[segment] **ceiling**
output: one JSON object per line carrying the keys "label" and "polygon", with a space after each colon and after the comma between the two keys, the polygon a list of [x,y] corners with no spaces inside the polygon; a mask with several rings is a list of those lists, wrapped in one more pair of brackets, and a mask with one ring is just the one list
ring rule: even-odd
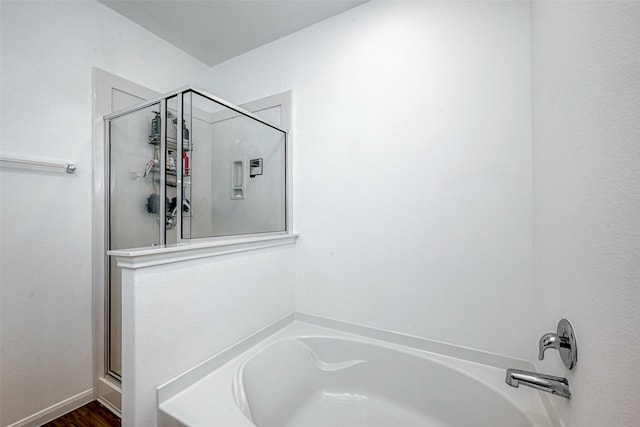
{"label": "ceiling", "polygon": [[155,0],[97,0],[108,7],[210,66],[215,65],[352,8],[367,1],[337,0]]}

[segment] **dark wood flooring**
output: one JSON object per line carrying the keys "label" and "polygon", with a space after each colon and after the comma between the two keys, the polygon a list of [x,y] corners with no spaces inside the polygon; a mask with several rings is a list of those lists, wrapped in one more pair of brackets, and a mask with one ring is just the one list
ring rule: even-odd
{"label": "dark wood flooring", "polygon": [[43,427],[106,427],[121,426],[121,420],[108,409],[97,401],[93,401],[42,426]]}

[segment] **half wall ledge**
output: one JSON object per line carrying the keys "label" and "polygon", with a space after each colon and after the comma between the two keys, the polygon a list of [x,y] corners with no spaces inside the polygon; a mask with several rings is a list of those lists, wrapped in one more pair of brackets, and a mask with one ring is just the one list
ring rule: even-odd
{"label": "half wall ledge", "polygon": [[284,233],[256,236],[245,236],[236,238],[218,239],[209,239],[202,241],[160,246],[108,251],[108,255],[115,256],[118,268],[137,269],[180,262],[241,252],[295,244],[298,234],[294,233]]}

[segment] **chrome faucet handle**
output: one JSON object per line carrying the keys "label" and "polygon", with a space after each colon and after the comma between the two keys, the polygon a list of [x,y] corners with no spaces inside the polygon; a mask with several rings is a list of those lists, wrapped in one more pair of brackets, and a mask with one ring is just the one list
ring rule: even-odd
{"label": "chrome faucet handle", "polygon": [[559,350],[561,358],[566,367],[570,370],[574,368],[577,362],[577,347],[575,335],[572,325],[567,319],[562,319],[558,324],[557,329],[557,333],[548,333],[543,335],[539,342],[539,360],[543,360],[545,351],[549,348],[553,348]]}
{"label": "chrome faucet handle", "polygon": [[539,352],[538,359],[543,361],[545,351],[550,348],[560,349],[560,341],[559,336],[555,333],[548,333],[543,335],[540,339],[539,344]]}

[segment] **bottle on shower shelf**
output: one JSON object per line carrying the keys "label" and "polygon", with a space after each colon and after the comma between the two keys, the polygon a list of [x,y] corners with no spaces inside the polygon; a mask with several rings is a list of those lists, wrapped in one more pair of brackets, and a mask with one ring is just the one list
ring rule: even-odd
{"label": "bottle on shower shelf", "polygon": [[160,113],[154,111],[155,116],[152,120],[151,123],[151,137],[159,137],[160,133],[161,126]]}
{"label": "bottle on shower shelf", "polygon": [[189,130],[186,126],[186,122],[183,118],[183,140],[188,141],[189,139]]}
{"label": "bottle on shower shelf", "polygon": [[188,154],[185,152],[182,153],[183,157],[183,175],[185,176],[189,176],[190,174],[189,159],[190,161]]}
{"label": "bottle on shower shelf", "polygon": [[167,156],[167,163],[166,165],[167,171],[176,171],[176,159],[172,156]]}

